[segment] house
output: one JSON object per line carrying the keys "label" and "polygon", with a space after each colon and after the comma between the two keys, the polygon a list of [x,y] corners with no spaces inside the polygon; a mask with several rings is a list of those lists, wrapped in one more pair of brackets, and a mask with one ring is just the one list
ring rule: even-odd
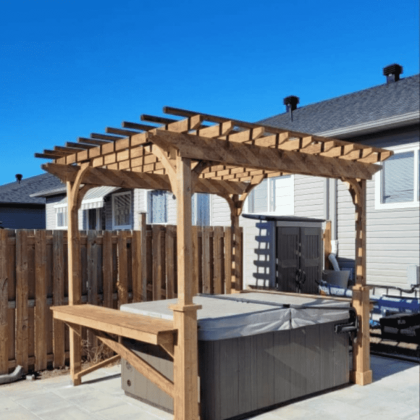
{"label": "house", "polygon": [[31,195],[41,189],[50,189],[62,185],[59,179],[48,173],[47,173],[25,179],[20,176],[16,176],[16,181],[6,184],[0,186],[0,217],[1,227],[9,229],[45,229],[45,206],[46,200],[42,197],[32,197]]}
{"label": "house", "polygon": [[[137,189],[131,190],[126,190],[114,187],[98,187],[90,190],[86,193],[79,211],[79,229],[84,230],[120,230],[139,229],[140,213],[147,213],[147,224],[176,224],[176,204],[174,195],[168,192]],[[56,187],[34,193],[32,197],[43,197],[46,201],[45,219],[46,218],[46,229],[67,229],[67,207],[66,186]],[[205,194],[195,194],[193,198],[192,209],[193,224],[203,226],[210,225],[209,202],[209,196]]]}
{"label": "house", "polygon": [[[412,275],[413,271],[418,273],[419,259],[419,121],[419,75],[401,78],[402,67],[397,64],[384,68],[385,81],[378,86],[298,108],[298,97],[285,98],[286,112],[271,117],[259,122],[272,126],[320,135],[392,150],[396,154],[383,163],[383,167],[367,185],[367,284],[379,284],[405,288],[420,281]],[[262,214],[299,216],[331,220],[333,248],[337,249],[340,268],[354,268],[355,252],[355,229],[354,206],[345,184],[341,181],[298,175],[293,175],[285,179],[271,179],[264,182],[253,191],[244,212]],[[263,231],[263,224],[256,225],[255,221],[243,219],[244,231],[244,262],[245,284],[254,284],[275,286],[276,280],[274,261],[270,272],[261,280],[261,276],[256,275],[261,269],[261,260],[268,256],[257,252],[261,247],[261,236],[265,237],[265,246],[271,249],[270,259],[275,259],[275,240],[268,223]]]}
{"label": "house", "polygon": [[[385,80],[378,86],[298,108],[299,98],[292,96],[285,99],[286,111],[259,122],[276,127],[321,135],[393,150],[396,155],[383,163],[385,169],[368,182],[367,201],[367,278],[369,283],[405,287],[413,280],[407,278],[407,269],[419,264],[419,75],[401,79],[402,66],[392,65],[384,69]],[[340,181],[299,175],[290,175],[265,180],[250,194],[244,208],[244,213],[331,220],[333,248],[337,248],[340,268],[354,268],[355,239],[354,206],[345,184]],[[91,189],[84,198],[79,216],[80,229],[139,229],[139,212],[147,212],[148,223],[176,224],[176,204],[174,196],[168,192],[145,190],[127,190],[105,187]],[[276,238],[272,222],[259,222],[241,217],[241,223],[244,228],[244,285],[276,286]],[[195,194],[193,198],[193,224],[199,225],[230,226],[230,210],[224,198],[215,195]],[[46,197],[46,229],[65,229],[67,225],[67,205],[64,187],[39,192],[33,196]]]}

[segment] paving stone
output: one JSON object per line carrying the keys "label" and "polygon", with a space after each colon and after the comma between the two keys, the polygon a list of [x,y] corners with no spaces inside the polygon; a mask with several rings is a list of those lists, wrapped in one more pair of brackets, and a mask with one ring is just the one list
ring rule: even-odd
{"label": "paving stone", "polygon": [[2,415],[1,416],[2,420],[39,420],[39,417],[25,409],[21,407],[22,408],[20,408],[16,410],[12,410],[7,413],[7,417]]}
{"label": "paving stone", "polygon": [[78,407],[74,406],[69,406],[71,407],[50,410],[50,411],[38,414],[39,418],[43,420],[103,420],[103,417],[97,416],[82,409]]}
{"label": "paving stone", "polygon": [[41,413],[55,409],[63,409],[71,406],[71,403],[55,394],[51,393],[46,393],[42,393],[44,394],[29,398],[22,398],[18,400],[17,399],[18,403],[29,411],[35,414],[41,414]]}

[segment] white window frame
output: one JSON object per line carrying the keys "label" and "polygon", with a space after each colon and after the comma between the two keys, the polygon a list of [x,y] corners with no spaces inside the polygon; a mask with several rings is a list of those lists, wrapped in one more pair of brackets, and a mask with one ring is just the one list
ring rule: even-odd
{"label": "white window frame", "polygon": [[[277,177],[272,178],[267,178],[267,182],[266,182],[268,190],[267,199],[267,207],[268,211],[260,212],[260,214],[273,215],[280,215],[273,207],[274,200],[272,194],[273,188],[272,184]],[[289,175],[292,188],[291,187],[292,195],[293,209],[291,213],[286,215],[294,215],[294,174]],[[246,200],[245,208],[249,214],[256,214],[250,211],[250,201],[248,196]],[[253,193],[251,192],[250,196]]]}
{"label": "white window frame", "polygon": [[[68,229],[68,210],[67,205],[63,206],[59,206],[55,207],[55,213],[56,219],[55,217],[56,223],[56,230],[66,230]],[[66,220],[67,218],[67,225],[65,226],[58,226],[58,215],[64,213],[67,215]],[[60,212],[57,212],[58,207],[59,208],[64,208],[64,211]]]}
{"label": "white window frame", "polygon": [[112,194],[112,230],[128,230],[132,229],[132,228],[131,224],[127,225],[116,225],[114,224],[115,220],[115,197],[123,195],[128,195],[130,200],[130,216],[131,221],[133,219],[132,214],[132,196],[130,191],[128,192],[124,192]]}
{"label": "white window frame", "polygon": [[[409,144],[411,145],[406,145],[390,147],[385,148],[394,152],[396,154],[414,151],[414,200],[410,202],[388,203],[382,203],[383,179],[383,170],[378,171],[375,175],[375,209],[378,210],[392,209],[413,208],[419,208],[419,161],[419,151],[420,149],[418,144]],[[382,166],[383,166],[383,163],[377,163]]]}
{"label": "white window frame", "polygon": [[[144,190],[146,191],[145,198],[145,211],[147,215],[146,217],[147,223],[148,224],[152,225],[156,224],[165,226],[169,224],[169,208],[168,201],[166,201],[166,222],[164,223],[153,223],[151,220],[151,209],[149,205],[149,194],[150,194],[154,191],[163,191],[161,190],[147,189],[149,190]],[[168,196],[167,194],[166,200],[168,200],[169,196],[169,194],[171,194],[170,190]]]}

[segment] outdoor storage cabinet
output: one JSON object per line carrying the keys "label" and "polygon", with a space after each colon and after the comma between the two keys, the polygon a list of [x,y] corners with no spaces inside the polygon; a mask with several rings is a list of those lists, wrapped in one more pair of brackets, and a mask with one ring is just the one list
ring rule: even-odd
{"label": "outdoor storage cabinet", "polygon": [[[247,293],[234,296],[199,296],[194,299],[195,303],[203,305],[203,310],[199,312],[199,362],[201,418],[210,420],[225,419],[245,415],[301,397],[347,383],[349,378],[348,335],[336,334],[333,329],[336,324],[345,322],[348,317],[347,302],[339,302],[343,310],[319,309],[319,307],[338,306],[336,301],[254,293]],[[122,387],[127,394],[168,411],[173,411],[173,400],[124,361],[122,365]],[[169,379],[173,380],[173,364],[171,358],[162,350],[157,347],[126,339],[123,343]],[[135,313],[166,317],[170,300],[146,303],[124,305],[120,308]],[[301,309],[302,304],[316,306],[318,309]]]}

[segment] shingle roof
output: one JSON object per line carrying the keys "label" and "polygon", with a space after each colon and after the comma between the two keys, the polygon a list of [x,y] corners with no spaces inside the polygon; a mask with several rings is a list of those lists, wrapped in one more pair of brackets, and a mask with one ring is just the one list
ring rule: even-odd
{"label": "shingle roof", "polygon": [[63,185],[58,178],[48,173],[45,173],[40,175],[24,179],[19,184],[17,181],[0,186],[0,203],[38,204],[45,204],[46,200],[45,197],[31,197],[30,195],[42,190],[53,189]]}
{"label": "shingle roof", "polygon": [[400,79],[398,82],[376,86],[368,89],[298,108],[293,113],[293,121],[291,121],[290,114],[284,113],[259,121],[260,123],[296,131],[311,133],[319,133],[376,121],[419,111],[420,107],[419,100],[419,91],[420,75]]}

